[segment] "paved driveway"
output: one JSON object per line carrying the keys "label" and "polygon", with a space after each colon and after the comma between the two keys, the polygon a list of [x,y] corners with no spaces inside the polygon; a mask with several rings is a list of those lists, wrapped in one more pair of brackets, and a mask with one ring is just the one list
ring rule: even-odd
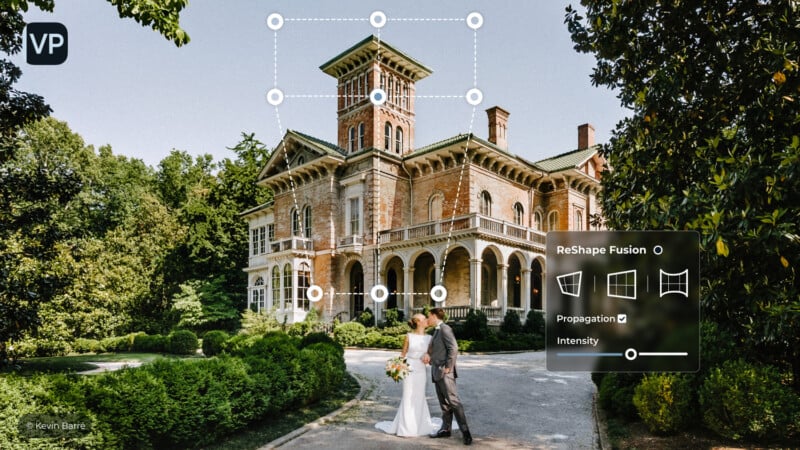
{"label": "paved driveway", "polygon": [[[544,351],[523,353],[484,355],[460,355],[458,384],[461,397],[474,439],[473,448],[520,449],[597,449],[597,438],[592,410],[593,385],[588,373],[554,373],[546,371]],[[282,445],[282,449],[310,449],[329,448],[352,449],[399,449],[462,448],[460,433],[456,432],[450,439],[404,438],[388,435],[374,428],[375,422],[393,419],[401,394],[401,384],[396,384],[384,375],[383,368],[385,361],[399,352],[393,351],[371,350],[347,350],[345,354],[348,370],[358,378],[367,391],[366,397],[352,408],[329,422],[313,429]],[[432,415],[440,416],[440,411],[433,387],[429,385],[428,400]]]}

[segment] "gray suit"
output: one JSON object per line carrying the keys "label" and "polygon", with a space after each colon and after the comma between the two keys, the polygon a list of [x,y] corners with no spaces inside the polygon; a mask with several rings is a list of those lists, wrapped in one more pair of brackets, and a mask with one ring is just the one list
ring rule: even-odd
{"label": "gray suit", "polygon": [[[432,372],[432,379],[435,385],[437,395],[442,411],[443,430],[450,430],[454,414],[461,431],[465,433],[469,430],[463,408],[457,393],[455,378],[457,378],[457,370],[456,363],[458,351],[457,342],[451,327],[442,322],[434,333],[428,350]],[[445,375],[444,368],[449,368],[450,372]]]}

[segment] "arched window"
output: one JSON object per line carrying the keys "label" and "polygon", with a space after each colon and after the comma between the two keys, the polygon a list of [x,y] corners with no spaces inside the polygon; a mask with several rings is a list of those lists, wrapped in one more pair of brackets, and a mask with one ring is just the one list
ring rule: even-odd
{"label": "arched window", "polygon": [[304,237],[310,239],[312,238],[312,225],[311,208],[310,206],[306,206],[303,211],[303,221]]}
{"label": "arched window", "polygon": [[348,131],[348,152],[353,152],[355,148],[355,127],[351,126]]}
{"label": "arched window", "polygon": [[395,150],[398,154],[402,153],[403,149],[403,132],[402,128],[398,126],[396,130],[396,141]]}
{"label": "arched window", "polygon": [[280,299],[281,275],[279,267],[277,265],[272,268],[272,301],[273,305],[280,305]]}
{"label": "arched window", "polygon": [[384,139],[385,137],[384,148],[387,152],[391,149],[392,131],[392,126],[390,122],[386,122],[385,124],[384,131]]}
{"label": "arched window", "polygon": [[435,193],[430,197],[429,202],[429,219],[430,221],[442,219],[443,194],[439,193]]}
{"label": "arched window", "polygon": [[576,209],[575,212],[575,219],[574,230],[578,231],[582,231],[583,229],[583,211],[580,209]]}
{"label": "arched window", "polygon": [[492,212],[491,210],[492,204],[492,200],[490,194],[486,191],[482,191],[480,195],[480,208],[479,210],[480,214],[487,216],[491,216]]}
{"label": "arched window", "polygon": [[307,297],[307,291],[310,284],[310,266],[306,263],[302,263],[298,275],[298,307],[305,311],[309,310],[310,301]]}
{"label": "arched window", "polygon": [[300,236],[301,230],[300,221],[300,217],[299,213],[296,209],[292,209],[291,212],[292,236]]}
{"label": "arched window", "polygon": [[541,231],[542,231],[542,215],[540,211],[535,211],[533,217],[533,226],[534,230]]}
{"label": "arched window", "polygon": [[518,202],[513,205],[514,211],[514,223],[517,225],[522,225],[523,223],[524,210],[522,204]]}
{"label": "arched window", "polygon": [[292,269],[291,264],[288,263],[284,265],[283,274],[284,298],[284,309],[290,309],[292,306]]}
{"label": "arched window", "polygon": [[255,280],[253,288],[251,291],[251,299],[250,304],[255,304],[257,312],[260,312],[262,308],[266,308],[265,299],[265,290],[264,281],[263,277],[260,276]]}
{"label": "arched window", "polygon": [[556,231],[558,226],[558,211],[553,210],[548,213],[548,230],[546,231]]}
{"label": "arched window", "polygon": [[358,124],[358,148],[359,150],[364,148],[365,144],[365,125],[363,122]]}

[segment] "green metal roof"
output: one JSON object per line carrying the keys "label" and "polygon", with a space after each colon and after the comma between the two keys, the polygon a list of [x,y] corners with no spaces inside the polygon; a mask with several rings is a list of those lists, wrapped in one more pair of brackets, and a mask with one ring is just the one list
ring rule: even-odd
{"label": "green metal roof", "polygon": [[385,50],[393,54],[396,58],[397,62],[401,62],[405,66],[407,70],[415,75],[414,79],[418,81],[434,72],[429,68],[408,55],[375,36],[370,35],[342,52],[323,64],[319,67],[323,72],[332,76],[336,76],[336,67],[341,63],[352,57],[360,52],[369,51]]}
{"label": "green metal roof", "polygon": [[328,142],[307,134],[299,132],[295,130],[287,130],[287,134],[294,134],[302,140],[304,140],[312,144],[316,147],[322,150],[326,153],[335,156],[346,156],[347,152],[343,149],[334,144]]}
{"label": "green metal roof", "polygon": [[535,164],[548,172],[556,172],[574,168],[585,161],[598,151],[598,146],[594,146],[583,149],[578,149],[536,162]]}
{"label": "green metal roof", "polygon": [[270,207],[274,204],[274,201],[275,200],[271,199],[266,202],[253,208],[243,211],[239,213],[239,216],[242,217],[255,212],[266,209]]}

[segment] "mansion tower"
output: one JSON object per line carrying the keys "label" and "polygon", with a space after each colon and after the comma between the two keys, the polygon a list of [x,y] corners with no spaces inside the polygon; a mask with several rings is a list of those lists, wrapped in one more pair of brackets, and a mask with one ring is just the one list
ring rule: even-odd
{"label": "mansion tower", "polygon": [[[385,42],[370,36],[323,64],[319,69],[337,79],[337,135],[336,144],[289,129],[258,176],[258,184],[273,190],[273,200],[241,213],[249,224],[248,307],[275,312],[290,323],[302,320],[310,308],[317,308],[322,317],[351,320],[368,306],[380,316],[387,308],[398,308],[408,314],[434,302],[430,295],[431,287],[442,284],[448,293],[442,305],[452,318],[463,317],[470,308],[482,309],[490,319],[501,319],[507,310],[514,309],[523,317],[530,309],[542,309],[545,266],[545,232],[552,230],[590,230],[590,217],[600,212],[596,196],[605,162],[594,145],[594,128],[587,124],[578,127],[578,149],[533,163],[511,153],[507,143],[509,112],[497,106],[488,109],[488,138],[463,133],[423,147],[414,146],[415,85],[433,71]],[[389,296],[377,304],[369,292],[376,285],[386,286]],[[324,294],[319,302],[310,302],[306,293],[310,285],[320,286]],[[386,98],[369,99],[374,89],[381,89]]]}

